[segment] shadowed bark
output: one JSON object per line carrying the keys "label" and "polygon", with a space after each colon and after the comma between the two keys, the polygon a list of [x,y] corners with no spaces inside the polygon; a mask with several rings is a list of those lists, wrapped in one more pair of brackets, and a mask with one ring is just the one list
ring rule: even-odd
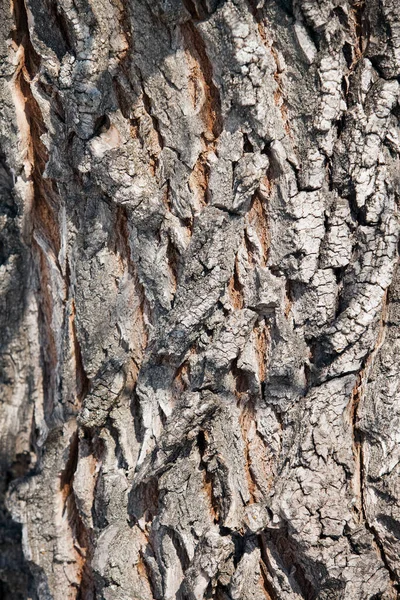
{"label": "shadowed bark", "polygon": [[393,600],[400,597],[400,273],[398,269],[400,6],[396,0],[16,0],[3,2],[0,25],[0,389],[0,596],[6,600],[297,600]]}

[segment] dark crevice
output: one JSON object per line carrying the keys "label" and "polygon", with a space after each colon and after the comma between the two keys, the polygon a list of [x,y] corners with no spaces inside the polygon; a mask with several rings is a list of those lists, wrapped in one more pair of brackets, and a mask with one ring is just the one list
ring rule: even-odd
{"label": "dark crevice", "polygon": [[[173,284],[174,290],[176,289],[180,271],[180,258],[175,246],[168,236],[168,240],[166,253],[168,264],[170,270],[171,278]],[[173,307],[174,301],[174,297],[172,300],[171,308]]]}
{"label": "dark crevice", "polygon": [[108,417],[105,426],[110,433],[113,439],[114,443],[114,452],[117,463],[117,467],[127,473],[129,469],[129,466],[123,453],[123,449],[122,448],[119,440],[120,436],[119,432],[112,419],[109,415]]}
{"label": "dark crevice", "polygon": [[93,127],[93,131],[92,135],[89,136],[86,141],[88,142],[95,137],[96,137],[106,132],[110,128],[111,124],[110,117],[106,114],[105,114],[98,116],[94,123]]}
{"label": "dark crevice", "polygon": [[206,19],[214,13],[226,0],[182,0],[183,4],[193,21],[202,21]]}
{"label": "dark crevice", "polygon": [[131,117],[131,113],[133,102],[128,92],[119,80],[117,75],[112,80],[115,95],[117,102],[122,114],[126,120]]}
{"label": "dark crevice", "polygon": [[147,113],[152,121],[153,127],[157,135],[160,148],[163,149],[165,145],[161,132],[160,126],[157,118],[154,113],[152,106],[152,102],[150,97],[147,93],[144,86],[144,81],[141,73],[138,70],[138,74],[141,85],[142,93],[143,105]]}
{"label": "dark crevice", "polygon": [[130,411],[132,416],[135,434],[136,440],[139,445],[143,444],[144,436],[144,431],[142,411],[140,401],[135,389],[132,391],[132,396],[130,404]]}
{"label": "dark crevice", "polygon": [[194,1],[190,0],[183,0],[183,4],[186,9],[188,12],[192,19],[197,20],[201,18],[197,10],[196,4]]}
{"label": "dark crevice", "polygon": [[335,14],[338,18],[340,23],[344,29],[348,29],[349,25],[349,20],[348,13],[340,6],[338,6],[333,9],[333,14]]}
{"label": "dark crevice", "polygon": [[27,14],[24,0],[15,0],[12,4],[15,23],[15,29],[11,32],[11,36],[16,45],[24,47],[24,63],[30,78],[33,79],[38,72],[41,60],[34,48],[30,38]]}
{"label": "dark crevice", "polygon": [[204,475],[204,486],[206,494],[208,497],[210,504],[211,513],[215,524],[218,524],[220,519],[220,508],[218,500],[215,496],[213,491],[214,485],[212,474],[207,469],[207,462],[205,458],[208,444],[207,443],[206,434],[204,430],[200,430],[197,436],[197,444],[200,456],[200,463],[199,467]]}
{"label": "dark crevice", "polygon": [[354,61],[353,54],[353,47],[349,42],[345,42],[342,48],[343,55],[346,61],[346,62],[348,69],[351,69],[353,65],[353,59]]}
{"label": "dark crevice", "polygon": [[254,147],[246,133],[244,133],[243,136],[244,143],[243,145],[243,149],[245,153],[254,153]]}

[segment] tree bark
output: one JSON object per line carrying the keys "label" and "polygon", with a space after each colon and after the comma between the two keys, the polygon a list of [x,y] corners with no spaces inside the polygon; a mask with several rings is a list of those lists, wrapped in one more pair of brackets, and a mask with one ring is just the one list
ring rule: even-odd
{"label": "tree bark", "polygon": [[6,600],[184,600],[395,599],[400,591],[400,272],[398,266],[400,4],[395,0],[15,0],[3,2],[0,43],[0,179],[1,203],[0,264],[1,381],[0,444],[0,596]]}

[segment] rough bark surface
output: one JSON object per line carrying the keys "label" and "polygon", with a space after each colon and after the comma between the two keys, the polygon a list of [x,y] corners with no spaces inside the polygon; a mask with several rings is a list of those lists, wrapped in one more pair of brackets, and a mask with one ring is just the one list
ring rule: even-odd
{"label": "rough bark surface", "polygon": [[6,600],[183,600],[396,599],[400,593],[400,272],[398,268],[400,5],[397,0],[17,0],[3,1],[0,25],[0,226],[0,383],[0,596]]}

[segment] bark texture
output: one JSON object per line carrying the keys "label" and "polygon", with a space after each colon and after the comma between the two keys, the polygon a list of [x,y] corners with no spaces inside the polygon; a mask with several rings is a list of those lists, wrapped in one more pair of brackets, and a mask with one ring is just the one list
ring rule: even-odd
{"label": "bark texture", "polygon": [[6,600],[199,600],[394,599],[400,596],[400,274],[398,266],[400,7],[398,0],[16,0],[2,2],[0,46],[0,266],[1,380],[0,431],[0,596]]}

